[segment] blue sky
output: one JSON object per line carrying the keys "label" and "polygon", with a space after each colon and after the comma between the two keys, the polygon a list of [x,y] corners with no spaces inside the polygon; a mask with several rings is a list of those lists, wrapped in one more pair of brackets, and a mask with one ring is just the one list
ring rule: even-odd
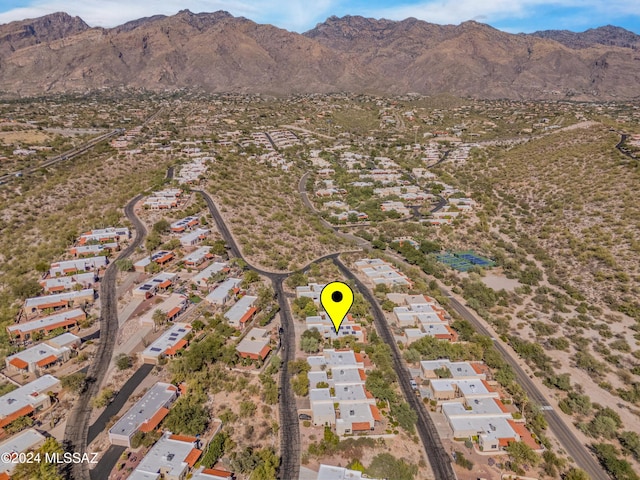
{"label": "blue sky", "polygon": [[260,23],[269,23],[292,31],[303,32],[311,28],[331,15],[358,15],[396,20],[412,17],[439,24],[457,24],[467,20],[475,20],[512,33],[551,29],[564,29],[579,31],[608,24],[618,25],[640,34],[640,0],[407,0],[403,1],[379,0],[293,0],[289,1],[269,0],[165,0],[161,1],[127,0],[77,0],[73,2],[66,0],[0,0],[0,23],[27,18],[31,18],[58,11],[62,11],[79,16],[92,26],[112,27],[137,18],[159,14],[171,15],[186,7],[193,12],[210,12],[218,10],[226,10],[237,16],[243,16]]}

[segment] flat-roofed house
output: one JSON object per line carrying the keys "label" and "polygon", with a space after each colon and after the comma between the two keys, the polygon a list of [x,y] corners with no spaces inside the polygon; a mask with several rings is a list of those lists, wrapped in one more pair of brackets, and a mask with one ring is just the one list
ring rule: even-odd
{"label": "flat-roofed house", "polygon": [[182,233],[195,227],[199,225],[199,218],[195,216],[189,216],[174,222],[170,225],[170,229],[172,233]]}
{"label": "flat-roofed house", "polygon": [[176,480],[184,480],[203,452],[199,449],[200,441],[195,437],[183,435],[176,435],[166,431],[149,451],[129,477],[128,480],[147,480],[151,479]]}
{"label": "flat-roofed house", "polygon": [[185,257],[184,256],[183,262],[185,266],[190,267],[196,267],[204,262],[209,259],[213,258],[213,254],[210,253],[211,247],[205,246],[197,249]]}
{"label": "flat-roofed house", "polygon": [[83,289],[93,288],[96,284],[98,280],[97,275],[93,272],[87,272],[69,276],[48,278],[39,282],[43,288],[45,293],[52,294],[76,289],[80,287]]}
{"label": "flat-roofed house", "polygon": [[256,328],[252,328],[239,343],[236,347],[236,349],[242,358],[248,358],[254,360],[265,360],[265,359],[271,350],[270,343],[270,337],[266,329]]}
{"label": "flat-roofed house", "polygon": [[109,430],[109,440],[111,444],[131,447],[131,440],[136,432],[140,431],[146,433],[153,431],[166,416],[169,412],[169,408],[176,398],[178,389],[173,385],[166,383],[158,382],[145,393]]}
{"label": "flat-roofed house", "polygon": [[362,471],[348,469],[341,467],[322,464],[321,463],[316,480],[362,480],[366,479],[371,480],[377,480],[365,475]]}
{"label": "flat-roofed house", "polygon": [[85,272],[94,272],[106,268],[108,261],[106,256],[99,256],[95,257],[85,258],[80,259],[70,260],[51,263],[49,273],[50,277],[64,276],[74,274]]}
{"label": "flat-roofed house", "polygon": [[19,339],[23,341],[31,339],[34,333],[38,332],[40,334],[45,335],[58,328],[74,331],[78,329],[78,323],[86,319],[86,313],[81,309],[74,309],[61,312],[45,317],[8,326],[7,330],[11,338]]}
{"label": "flat-roofed house", "polygon": [[242,280],[238,278],[231,277],[228,278],[219,285],[210,293],[205,298],[205,300],[214,305],[225,305],[226,303],[233,295],[234,290],[239,286]]}
{"label": "flat-roofed house", "polygon": [[13,471],[18,463],[18,454],[36,449],[45,442],[46,437],[34,429],[30,428],[12,436],[1,443],[0,444],[0,459],[8,456],[16,462],[0,461],[0,480],[8,480]]}
{"label": "flat-roofed house", "polygon": [[375,426],[374,408],[377,413],[378,421],[382,420],[380,413],[375,406],[367,403],[347,403],[339,402],[340,418],[336,418],[336,434],[341,435],[374,430]]}
{"label": "flat-roofed house", "polygon": [[10,392],[0,397],[0,428],[3,428],[19,418],[33,414],[51,407],[51,399],[48,392],[57,391],[60,386],[60,381],[56,378],[50,375],[46,374],[29,383]]}
{"label": "flat-roofed house", "polygon": [[199,228],[191,232],[186,233],[180,237],[180,244],[184,247],[189,247],[194,246],[202,242],[206,238],[209,233],[209,229],[203,229]]}
{"label": "flat-roofed house", "polygon": [[105,243],[109,243],[114,241],[119,242],[130,238],[130,232],[128,228],[124,227],[109,227],[102,229],[95,229],[84,233],[80,235],[78,242],[81,246],[87,244],[94,242]]}
{"label": "flat-roofed house", "polygon": [[233,473],[225,470],[210,468],[205,468],[204,466],[200,466],[193,474],[190,480],[234,480],[234,476]]}
{"label": "flat-roofed house", "polygon": [[308,297],[306,298],[311,298],[316,305],[320,305],[320,295],[322,290],[326,284],[311,283],[305,286],[300,286],[296,287],[296,294],[297,298]]}
{"label": "flat-roofed house", "polygon": [[174,322],[179,316],[183,312],[188,308],[189,302],[188,298],[184,295],[175,293],[171,293],[168,297],[162,298],[162,303],[156,304],[149,310],[145,314],[141,316],[140,321],[141,325],[156,325],[153,316],[158,309],[164,313],[168,322]]}
{"label": "flat-roofed house", "polygon": [[71,351],[68,347],[56,348],[46,343],[41,343],[9,356],[5,358],[6,368],[11,372],[21,372],[40,373],[56,364],[69,361]]}
{"label": "flat-roofed house", "polygon": [[228,272],[229,270],[227,263],[213,262],[204,269],[197,274],[191,279],[191,283],[202,289],[208,288],[213,282],[211,279],[221,272]]}
{"label": "flat-roofed house", "polygon": [[191,325],[183,323],[175,323],[156,340],[152,343],[140,354],[144,363],[157,363],[162,358],[166,356],[174,356],[178,351],[187,346],[188,342],[185,338],[192,330]]}
{"label": "flat-roofed house", "polygon": [[173,283],[177,276],[175,273],[161,272],[161,273],[139,285],[133,290],[132,295],[138,297],[144,297],[149,298],[157,293],[165,291],[173,285]]}
{"label": "flat-roofed house", "polygon": [[74,256],[79,258],[90,257],[101,255],[108,255],[119,250],[119,244],[116,242],[111,242],[109,243],[100,244],[80,245],[74,246],[69,249],[69,253]]}
{"label": "flat-roofed house", "polygon": [[257,309],[254,305],[258,298],[255,296],[245,295],[236,302],[224,315],[230,325],[239,329],[244,329],[246,324],[253,316],[256,313]]}
{"label": "flat-roofed house", "polygon": [[53,311],[90,304],[94,302],[96,292],[92,289],[84,289],[79,291],[73,291],[37,297],[27,298],[24,303],[23,311],[27,318],[31,318],[41,313],[46,310],[51,310]]}

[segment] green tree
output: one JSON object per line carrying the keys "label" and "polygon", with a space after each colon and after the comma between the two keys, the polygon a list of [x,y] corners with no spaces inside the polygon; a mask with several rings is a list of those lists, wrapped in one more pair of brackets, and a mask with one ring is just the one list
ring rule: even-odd
{"label": "green tree", "polygon": [[590,480],[590,478],[588,474],[583,470],[578,468],[573,467],[563,476],[563,480]]}
{"label": "green tree", "polygon": [[410,433],[414,433],[415,429],[415,425],[417,421],[417,415],[415,411],[410,407],[408,403],[404,402],[398,402],[400,403],[393,404],[391,408],[391,413],[396,419],[399,425],[405,430]]}
{"label": "green tree", "polygon": [[294,289],[299,286],[308,285],[309,281],[307,276],[301,272],[296,272],[287,277],[286,283],[289,288]]}
{"label": "green tree", "polygon": [[167,314],[160,309],[156,309],[152,315],[152,319],[154,323],[154,328],[158,329],[160,327],[166,324],[167,322]]}
{"label": "green tree", "polygon": [[309,392],[309,381],[306,373],[301,373],[294,377],[291,381],[293,390],[296,395],[301,396],[307,396]]}
{"label": "green tree", "polygon": [[202,457],[201,464],[206,468],[211,468],[215,465],[219,458],[221,458],[225,451],[225,446],[226,442],[229,437],[225,432],[217,433],[210,443],[206,452]]}
{"label": "green tree", "polygon": [[209,414],[202,404],[207,399],[202,395],[198,395],[195,394],[181,397],[172,407],[164,422],[164,427],[172,432],[181,434],[194,435],[203,433],[209,421]]}
{"label": "green tree", "polygon": [[155,223],[154,224],[152,228],[153,232],[160,235],[168,232],[170,227],[170,223],[165,219],[161,219]]}
{"label": "green tree", "polygon": [[246,288],[247,287],[252,284],[259,281],[260,277],[258,273],[253,270],[249,270],[244,273],[243,278],[242,286]]}
{"label": "green tree", "polygon": [[64,453],[62,446],[53,437],[49,437],[45,441],[35,452],[40,454],[42,461],[38,462],[31,462],[18,463],[11,476],[13,480],[62,480],[65,478],[61,471],[62,464],[51,463],[44,461],[48,453],[50,459],[56,454],[60,456]]}
{"label": "green tree", "polygon": [[124,259],[119,259],[115,262],[117,267],[120,271],[125,272],[133,270],[133,263],[131,259],[126,258]]}
{"label": "green tree", "polygon": [[86,374],[82,372],[78,372],[65,376],[60,379],[62,387],[74,393],[80,393],[84,388],[85,384]]}
{"label": "green tree", "polygon": [[418,466],[408,463],[403,459],[397,459],[389,453],[382,453],[375,456],[366,471],[369,476],[376,478],[385,478],[397,480],[413,480],[418,471]]}
{"label": "green tree", "polygon": [[301,349],[306,353],[315,353],[319,351],[322,340],[322,336],[318,330],[314,328],[304,331],[301,337]]}
{"label": "green tree", "polygon": [[119,354],[116,358],[116,365],[119,370],[125,370],[131,368],[133,364],[132,358],[128,355],[123,353]]}
{"label": "green tree", "polygon": [[257,407],[255,403],[251,401],[247,400],[248,401],[242,401],[240,404],[240,410],[239,414],[241,418],[246,418],[250,417],[254,415]]}

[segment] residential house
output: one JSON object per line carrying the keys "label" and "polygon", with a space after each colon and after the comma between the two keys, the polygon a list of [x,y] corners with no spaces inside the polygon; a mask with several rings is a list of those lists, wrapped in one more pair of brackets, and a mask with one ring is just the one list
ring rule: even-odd
{"label": "residential house", "polygon": [[258,309],[254,305],[258,298],[257,296],[243,295],[224,315],[230,325],[238,329],[244,329],[247,322],[254,316]]}
{"label": "residential house", "polygon": [[109,430],[108,434],[110,443],[116,445],[131,447],[131,441],[134,435],[139,431],[146,433],[150,432],[157,428],[160,423],[166,416],[169,412],[169,408],[176,399],[178,389],[173,385],[166,383],[158,382],[147,391]]}
{"label": "residential house", "polygon": [[231,277],[228,278],[215,288],[205,299],[205,300],[214,305],[222,306],[225,305],[238,290],[238,287],[242,281],[242,279]]}
{"label": "residential house", "polygon": [[106,256],[99,256],[82,259],[78,259],[51,263],[49,273],[49,277],[54,277],[70,275],[85,272],[94,272],[106,268],[108,261]]}
{"label": "residential house", "polygon": [[148,452],[128,478],[130,480],[148,480],[152,479],[156,480],[161,478],[164,480],[184,480],[202,454],[202,450],[200,450],[200,442],[196,437],[181,435],[175,435],[170,432],[165,432],[163,435]]}
{"label": "residential house", "polygon": [[248,358],[254,360],[265,360],[271,350],[270,343],[270,335],[266,329],[256,328],[254,326],[236,346],[236,349],[242,358]]}
{"label": "residential house", "polygon": [[56,378],[50,375],[46,374],[29,383],[10,392],[0,397],[0,428],[4,428],[17,419],[22,417],[31,415],[51,407],[51,399],[48,392],[58,392],[60,385],[60,381]]}
{"label": "residential house", "polygon": [[23,341],[30,340],[35,332],[41,335],[46,335],[52,331],[60,328],[69,331],[73,331],[77,330],[79,322],[87,318],[86,313],[80,309],[74,309],[29,321],[7,326],[7,330],[10,337]]}
{"label": "residential house", "polygon": [[[33,428],[21,431],[0,443],[0,458],[7,459],[0,462],[0,480],[8,480],[11,474],[19,462],[17,456],[21,453],[35,450],[45,442],[46,437]],[[5,461],[11,459],[15,461]]]}
{"label": "residential house", "polygon": [[185,338],[192,330],[191,325],[184,323],[175,323],[156,340],[152,343],[140,354],[141,358],[144,363],[152,363],[157,364],[160,359],[166,356],[172,357],[180,350],[187,346],[188,342]]}

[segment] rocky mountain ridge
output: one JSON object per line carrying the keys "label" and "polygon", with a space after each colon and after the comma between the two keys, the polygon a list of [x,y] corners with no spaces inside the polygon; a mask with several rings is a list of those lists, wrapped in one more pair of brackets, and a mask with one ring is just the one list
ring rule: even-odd
{"label": "rocky mountain ridge", "polygon": [[158,15],[133,21],[111,29],[89,27],[79,18],[60,13],[0,26],[0,89],[7,94],[30,95],[126,86],[160,90],[192,87],[214,92],[264,93],[273,94],[344,92],[386,94],[413,92],[425,94],[449,93],[480,98],[556,98],[580,100],[605,100],[640,97],[640,55],[634,50],[632,32],[606,27],[581,34],[579,47],[573,46],[559,34],[544,33],[512,35],[476,22],[465,22],[459,25],[438,25],[411,18],[402,21],[376,20],[356,16],[332,17],[302,35],[221,12],[195,14],[184,10],[173,16]]}

